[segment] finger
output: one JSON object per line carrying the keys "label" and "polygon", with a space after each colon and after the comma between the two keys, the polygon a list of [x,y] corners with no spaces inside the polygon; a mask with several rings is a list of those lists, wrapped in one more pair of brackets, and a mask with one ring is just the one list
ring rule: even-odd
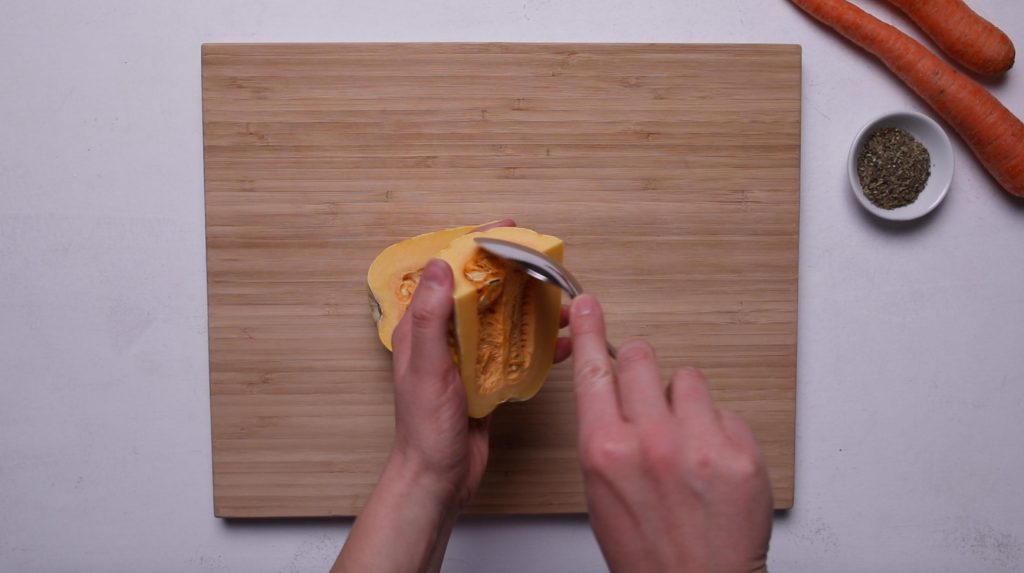
{"label": "finger", "polygon": [[559,327],[560,329],[569,326],[570,320],[570,309],[569,305],[562,305],[560,313],[560,320]]}
{"label": "finger", "polygon": [[577,414],[582,433],[588,433],[588,429],[622,421],[616,395],[614,371],[606,345],[604,320],[600,305],[594,297],[589,295],[583,295],[574,300],[571,309],[571,331],[573,362],[573,376],[577,407]]}
{"label": "finger", "polygon": [[486,470],[487,460],[489,456],[489,434],[492,416],[488,415],[480,419],[469,418],[468,422],[469,454],[469,473],[468,482],[478,484],[483,474]]}
{"label": "finger", "polygon": [[493,415],[489,414],[482,418],[468,418],[468,422],[469,432],[472,434],[482,434],[486,436],[489,432]]}
{"label": "finger", "polygon": [[572,353],[572,342],[570,338],[557,338],[555,352],[553,362],[555,364],[562,362],[570,357]]}
{"label": "finger", "polygon": [[671,409],[678,418],[696,426],[717,424],[718,415],[711,396],[707,380],[700,371],[694,368],[684,368],[677,371],[672,379],[670,389]]}
{"label": "finger", "polygon": [[483,224],[472,230],[471,232],[481,232],[489,230],[494,228],[505,227],[516,227],[516,222],[512,219],[502,219],[500,220]]}
{"label": "finger", "polygon": [[410,338],[411,346],[408,369],[415,374],[424,382],[435,380],[447,380],[447,374],[452,365],[448,344],[449,321],[453,310],[453,278],[451,268],[443,261],[435,259],[427,262],[407,313],[410,319]]}
{"label": "finger", "polygon": [[470,447],[477,449],[477,454],[481,459],[486,460],[489,447],[489,439],[492,417],[492,413],[480,419],[468,418],[468,434],[470,442]]}
{"label": "finger", "polygon": [[719,418],[725,434],[736,443],[757,449],[757,440],[751,428],[743,418],[731,411],[721,410]]}
{"label": "finger", "polygon": [[624,418],[629,421],[635,422],[645,419],[656,419],[669,413],[667,400],[661,382],[661,378],[654,350],[648,343],[641,341],[631,341],[622,346],[617,353],[616,364],[619,395]]}
{"label": "finger", "polygon": [[763,455],[756,438],[750,426],[738,415],[733,412],[720,410],[720,417],[723,433],[727,439],[733,446],[734,455],[730,456],[735,464],[734,469],[739,477],[748,479],[753,477],[762,483],[762,487],[768,491],[767,495],[770,499],[770,488],[766,475],[767,471]]}
{"label": "finger", "polygon": [[411,318],[407,308],[405,313],[392,333],[392,339],[393,367],[396,375],[402,374],[408,366],[408,361],[410,353],[411,325]]}

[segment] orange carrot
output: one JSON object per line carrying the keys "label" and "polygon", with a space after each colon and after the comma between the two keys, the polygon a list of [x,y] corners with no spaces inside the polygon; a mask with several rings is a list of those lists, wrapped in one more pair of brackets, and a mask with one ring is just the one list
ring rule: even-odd
{"label": "orange carrot", "polygon": [[999,75],[1012,68],[1015,58],[1015,49],[1013,43],[1005,33],[973,10],[961,0],[888,0],[908,16],[948,55],[967,69],[982,75]]}
{"label": "orange carrot", "polygon": [[790,0],[797,6],[880,59],[884,64],[923,99],[956,130],[985,167],[1005,190],[1017,196],[1024,196],[1024,124],[978,83],[955,69],[912,38],[863,11],[846,0]]}

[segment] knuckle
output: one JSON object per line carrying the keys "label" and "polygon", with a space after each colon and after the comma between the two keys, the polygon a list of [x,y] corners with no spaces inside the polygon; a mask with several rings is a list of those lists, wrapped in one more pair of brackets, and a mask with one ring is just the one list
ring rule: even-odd
{"label": "knuckle", "polygon": [[709,403],[710,393],[710,389],[704,377],[695,369],[681,369],[674,374],[670,383],[670,392],[673,400],[678,400],[684,403],[693,401],[697,401],[702,404]]}
{"label": "knuckle", "polygon": [[598,435],[584,442],[581,454],[581,464],[583,471],[589,475],[607,476],[617,468],[631,463],[634,457],[631,446],[624,440],[611,436]]}
{"label": "knuckle", "polygon": [[653,361],[655,358],[653,349],[648,343],[641,341],[632,341],[623,345],[617,353],[617,360],[621,363],[640,363]]}
{"label": "knuckle", "polygon": [[574,313],[570,308],[570,318],[571,330],[574,337],[587,336],[601,336],[604,329],[603,322],[598,318],[591,315],[581,315]]}
{"label": "knuckle", "polygon": [[763,471],[763,463],[761,458],[757,451],[745,448],[733,454],[730,466],[730,473],[731,477],[741,482],[751,482],[759,479]]}
{"label": "knuckle", "polygon": [[414,328],[420,329],[432,326],[440,318],[440,314],[431,306],[427,304],[414,304],[411,309],[412,323]]}
{"label": "knuckle", "polygon": [[591,383],[611,383],[614,379],[614,375],[610,363],[606,360],[600,360],[592,359],[584,362],[578,367],[578,377],[583,381]]}
{"label": "knuckle", "polygon": [[696,453],[691,460],[691,468],[693,472],[697,477],[706,479],[715,476],[718,472],[718,461],[715,455],[705,449]]}
{"label": "knuckle", "polygon": [[706,384],[706,380],[701,371],[692,367],[685,367],[677,370],[674,374],[672,380],[672,384],[689,385],[701,385]]}

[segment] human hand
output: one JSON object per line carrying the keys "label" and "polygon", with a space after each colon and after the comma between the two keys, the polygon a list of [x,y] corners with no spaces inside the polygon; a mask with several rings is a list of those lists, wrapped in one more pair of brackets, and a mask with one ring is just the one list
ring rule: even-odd
{"label": "human hand", "polygon": [[449,536],[458,514],[479,483],[487,458],[487,423],[468,419],[464,390],[450,355],[447,339],[449,321],[453,305],[452,295],[453,281],[451,270],[443,261],[433,260],[425,266],[410,306],[392,335],[396,429],[393,447],[380,479],[355,523],[332,569],[336,573],[374,571],[402,573],[439,571]]}
{"label": "human hand", "polygon": [[[395,382],[396,434],[392,456],[404,462],[411,462],[416,471],[431,477],[441,491],[448,494],[459,508],[467,502],[480,483],[488,457],[488,432],[490,417],[479,420],[468,419],[465,392],[448,347],[448,330],[453,308],[452,294],[453,280],[451,268],[441,260],[431,260],[424,269],[409,308],[393,334],[393,365]],[[559,362],[568,357],[572,347],[568,339],[558,339],[554,361]],[[485,231],[492,228],[516,226],[514,221],[506,219],[478,227],[473,231]],[[567,313],[563,312],[562,327],[568,322]]]}
{"label": "human hand", "polygon": [[[432,260],[424,268],[409,307],[392,335],[396,430],[392,450],[380,478],[349,535],[332,569],[337,572],[435,572],[440,570],[448,540],[458,514],[480,484],[488,457],[488,419],[469,419],[465,392],[447,342],[454,302],[452,296],[454,282],[451,268],[444,261]],[[555,358],[564,359],[570,351],[567,340],[559,340]],[[515,226],[510,219],[478,227],[477,231],[500,226]]]}
{"label": "human hand", "polygon": [[772,523],[772,497],[766,469],[751,429],[734,413],[715,409],[705,377],[695,369],[679,369],[667,390],[663,388],[653,348],[643,342],[629,342],[619,349],[615,365],[608,355],[602,311],[595,298],[584,295],[573,302],[570,320],[573,348],[573,365],[579,429],[578,443],[592,528],[612,572],[660,572],[673,571],[726,573],[764,571]]}
{"label": "human hand", "polygon": [[449,323],[453,309],[453,278],[451,269],[444,261],[433,259],[425,266],[409,307],[393,334],[393,359],[396,430],[391,463],[408,464],[431,485],[430,492],[440,496],[444,502],[460,507],[468,501],[480,483],[488,457],[488,418],[477,420],[468,418],[465,391],[449,350],[448,337]]}

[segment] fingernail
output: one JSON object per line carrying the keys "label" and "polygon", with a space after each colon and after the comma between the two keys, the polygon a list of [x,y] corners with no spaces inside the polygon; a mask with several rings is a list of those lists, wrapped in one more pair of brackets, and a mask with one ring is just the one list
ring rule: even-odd
{"label": "fingernail", "polygon": [[445,263],[437,259],[432,259],[425,266],[420,279],[420,284],[431,287],[441,286],[444,281],[444,271],[443,266]]}
{"label": "fingernail", "polygon": [[596,299],[590,295],[582,295],[573,301],[572,309],[577,315],[582,316],[590,315],[596,311],[598,307]]}

